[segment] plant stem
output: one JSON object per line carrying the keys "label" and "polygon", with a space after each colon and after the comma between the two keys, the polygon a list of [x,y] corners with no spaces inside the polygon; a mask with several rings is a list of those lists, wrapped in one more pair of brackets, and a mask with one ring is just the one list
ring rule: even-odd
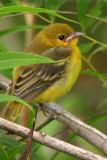
{"label": "plant stem", "polygon": [[[87,63],[92,70],[93,71],[97,72],[97,71],[93,65],[92,65],[88,59],[86,59],[82,54],[82,59]],[[107,83],[106,82],[103,78],[99,77],[98,77],[103,83]]]}
{"label": "plant stem", "polygon": [[49,23],[51,23],[53,22],[49,20],[37,13],[36,14],[37,16],[43,20]]}
{"label": "plant stem", "polygon": [[84,36],[83,34],[84,37],[96,43],[105,47],[107,47],[107,45],[102,43],[103,42],[100,42],[90,37],[85,34]]}

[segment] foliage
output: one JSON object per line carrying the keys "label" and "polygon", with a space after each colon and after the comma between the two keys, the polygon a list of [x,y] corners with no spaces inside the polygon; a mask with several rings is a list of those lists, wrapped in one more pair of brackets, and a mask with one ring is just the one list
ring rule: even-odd
{"label": "foliage", "polygon": [[[8,46],[2,39],[3,38],[14,33],[16,42],[17,44],[17,39],[20,35],[20,46],[23,38],[20,33],[27,31],[30,29],[34,29],[39,30],[43,28],[50,23],[56,22],[69,23],[70,25],[74,25],[78,28],[84,32],[84,38],[80,40],[84,42],[78,45],[80,50],[81,50],[82,54],[83,61],[88,65],[89,69],[87,71],[86,66],[81,72],[81,76],[84,80],[84,73],[89,79],[91,76],[95,77],[95,80],[100,79],[103,96],[101,96],[99,102],[97,99],[93,105],[101,106],[97,108],[93,107],[97,112],[104,111],[103,109],[107,102],[107,92],[105,91],[107,86],[107,72],[100,73],[100,69],[97,69],[97,65],[91,61],[100,54],[106,54],[107,46],[104,38],[101,39],[101,35],[103,31],[103,25],[106,25],[107,21],[107,17],[103,11],[105,6],[107,3],[105,0],[97,0],[97,2],[92,2],[92,0],[77,0],[77,3],[75,11],[75,17],[70,16],[62,15],[54,11],[61,10],[61,7],[66,6],[67,11],[69,7],[69,3],[73,6],[73,1],[70,2],[66,0],[45,0],[45,3],[41,0],[26,0],[27,6],[24,5],[23,1],[13,0],[1,0],[0,16],[1,20],[9,21],[8,23],[16,22],[16,26],[10,27],[5,28],[0,31],[0,73],[8,77],[11,77],[12,68],[16,66],[43,63],[53,63],[53,60],[41,56],[26,54],[18,50],[18,52],[14,51],[9,51]],[[95,111],[93,114],[93,109],[91,110],[91,97],[95,95],[91,91],[90,97],[88,96],[85,98],[82,97],[82,91],[79,95],[69,95],[63,100],[61,99],[60,103],[63,102],[62,105],[67,107],[70,112],[74,110],[74,113],[78,113],[80,117],[86,118],[95,114]],[[4,136],[4,132],[0,132],[0,159],[17,159],[17,153],[22,153],[23,149],[23,144],[24,140],[19,141],[11,138],[7,136],[7,137]],[[36,159],[50,159],[52,160],[58,157],[58,151],[52,156],[48,158],[47,154],[43,152],[42,147],[38,148],[38,144],[33,143],[31,153],[31,160]],[[25,15],[20,15],[20,20],[16,15],[21,13],[31,13],[36,15],[39,19],[39,24],[33,25],[26,25],[25,19]],[[103,131],[104,118],[107,118],[107,113],[105,113],[91,119],[88,123],[91,125],[96,122],[96,126]],[[56,122],[52,122],[50,125],[45,127],[43,131],[47,132],[47,133],[52,135],[57,132],[57,131],[60,126]],[[23,101],[18,98],[2,94],[0,94],[0,102],[9,101],[19,101],[25,104],[32,110],[30,106]],[[77,142],[76,139],[77,135],[73,135],[68,138],[67,142],[72,141],[75,137],[75,142],[82,146],[82,141],[80,138]],[[32,112],[30,112],[28,121],[27,126],[31,126]],[[61,158],[60,159],[64,160],[70,157],[66,155],[60,154]],[[105,68],[105,66],[101,65],[102,63],[100,59],[101,64],[98,64],[99,68],[103,67],[103,71]],[[73,11],[73,7],[71,7],[71,12]],[[32,7],[36,4],[36,8]],[[95,39],[99,38],[99,41],[95,40]],[[42,149],[43,154],[40,153]],[[10,41],[8,45],[11,45]],[[88,79],[88,83],[92,83],[89,81]],[[76,159],[72,157],[72,160]],[[101,27],[100,32],[98,31]],[[103,37],[106,32],[105,30]],[[24,22],[22,25],[22,20]],[[87,35],[92,35],[90,37]],[[11,17],[9,20],[9,16]],[[89,88],[86,90],[90,90]],[[48,22],[48,24],[45,23]],[[106,67],[107,70],[107,64]],[[76,107],[79,106],[79,108]]]}

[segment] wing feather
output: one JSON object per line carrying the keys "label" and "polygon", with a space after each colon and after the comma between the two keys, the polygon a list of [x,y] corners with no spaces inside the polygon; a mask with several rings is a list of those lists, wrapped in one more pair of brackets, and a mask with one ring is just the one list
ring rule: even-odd
{"label": "wing feather", "polygon": [[[65,61],[58,63],[54,63],[36,64],[34,65],[29,67],[28,69],[25,68],[22,74],[18,79],[16,83],[14,89],[14,93],[12,94],[22,99],[29,101],[31,101],[37,97],[47,89],[54,83],[62,77],[65,72],[65,69],[67,62]],[[64,47],[63,51],[64,55],[62,55],[62,58],[61,57],[61,52],[59,56],[60,49],[59,46],[57,50],[56,48],[50,51],[52,52],[49,52],[49,51],[43,54],[47,57],[52,57],[52,59],[59,60],[59,59],[60,56],[60,60],[61,59],[66,58],[68,57],[67,53],[65,54],[64,50],[65,48],[67,52],[67,48]],[[70,54],[71,50],[69,48],[68,54]],[[62,52],[62,48],[61,46],[61,50]],[[57,56],[56,54],[57,52]]]}

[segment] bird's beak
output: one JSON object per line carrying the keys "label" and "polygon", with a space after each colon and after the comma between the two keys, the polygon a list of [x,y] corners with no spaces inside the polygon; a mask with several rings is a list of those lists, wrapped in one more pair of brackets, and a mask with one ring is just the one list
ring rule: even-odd
{"label": "bird's beak", "polygon": [[66,38],[66,42],[68,42],[68,43],[72,41],[74,39],[78,38],[78,37],[83,35],[85,33],[79,32],[72,32],[72,34],[68,35]]}

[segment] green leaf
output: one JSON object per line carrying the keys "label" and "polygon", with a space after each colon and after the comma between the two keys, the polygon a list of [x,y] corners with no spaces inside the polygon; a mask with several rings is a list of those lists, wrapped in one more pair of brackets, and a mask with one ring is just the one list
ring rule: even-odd
{"label": "green leaf", "polygon": [[98,72],[93,71],[95,72],[88,70],[82,71],[83,74],[87,74],[93,76],[100,77],[106,79],[107,79],[107,75],[102,74]]}
{"label": "green leaf", "polygon": [[[46,3],[46,8],[50,10],[54,10],[57,11],[60,7],[65,1],[66,0],[47,0]],[[53,15],[49,15],[52,21],[53,20],[55,19],[55,16]]]}
{"label": "green leaf", "polygon": [[6,69],[13,68],[17,66],[21,66],[33,64],[48,63],[55,63],[60,62],[65,60],[63,60],[55,61],[47,57],[40,56],[35,54],[36,55],[22,52],[6,52],[6,54],[0,54],[0,70]]}
{"label": "green leaf", "polygon": [[7,159],[12,160],[14,160],[16,154],[19,152],[23,145],[21,145],[19,146],[10,148],[10,149],[7,150],[6,149],[6,154],[5,153],[0,154],[0,159],[2,160],[6,160],[7,158],[7,156],[6,155],[7,154],[9,158]]}
{"label": "green leaf", "polygon": [[91,50],[92,46],[93,48],[94,43],[88,43],[90,42],[79,45],[79,50],[80,48],[81,53],[86,53]]}
{"label": "green leaf", "polygon": [[21,99],[17,97],[3,94],[0,94],[0,102],[14,101],[19,102],[23,104],[29,108],[33,113],[34,114],[33,108],[31,106]]}
{"label": "green leaf", "polygon": [[[94,7],[89,12],[88,14],[95,17],[99,17],[101,15],[102,12],[101,12],[101,10],[100,10],[103,6],[105,4],[105,0],[99,0],[99,1],[97,1],[98,2],[95,7]],[[88,28],[91,27],[96,20],[97,20],[90,17],[90,18],[87,17],[85,22],[87,22],[85,23],[85,29],[87,30]],[[99,26],[99,24],[102,24],[98,22],[95,24],[95,28]],[[93,31],[93,28],[92,28],[92,31]],[[97,23],[98,23],[98,24]],[[97,25],[96,24],[97,24]],[[93,26],[94,27],[94,26]]]}
{"label": "green leaf", "polygon": [[11,68],[8,69],[0,70],[0,74],[1,74],[6,77],[10,79],[12,79],[12,75],[13,69]]}
{"label": "green leaf", "polygon": [[105,113],[103,113],[94,117],[87,121],[87,124],[90,125],[94,124],[99,121],[105,118],[107,118],[107,112]]}
{"label": "green leaf", "polygon": [[2,144],[0,142],[0,147],[3,151],[3,152],[2,156],[3,155],[3,153],[6,158],[7,160],[9,158],[7,153],[4,148]]}
{"label": "green leaf", "polygon": [[58,10],[61,5],[66,1],[64,0],[47,0],[46,3],[46,8],[50,10]]}
{"label": "green leaf", "polygon": [[22,26],[18,26],[10,28],[0,31],[0,36],[3,36],[8,34],[13,33],[24,31],[28,29],[34,29],[32,28],[37,29],[42,29],[46,26],[40,25],[26,25]]}
{"label": "green leaf", "polygon": [[6,49],[4,45],[1,43],[0,44],[0,52],[5,53]]}
{"label": "green leaf", "polygon": [[29,13],[45,13],[50,14],[65,20],[79,24],[79,23],[70,19],[64,17],[50,10],[42,8],[37,8],[22,6],[12,6],[8,7],[1,7],[0,10],[0,17],[4,17],[4,13],[5,14],[16,12]]}
{"label": "green leaf", "polygon": [[[87,17],[86,21],[85,30],[86,30],[93,25],[93,23],[97,20],[90,17],[90,18]],[[101,11],[97,9],[97,7],[93,8],[89,13],[89,15],[96,17],[99,17],[101,13]],[[93,28],[92,27],[92,29],[93,29]]]}
{"label": "green leaf", "polygon": [[7,5],[12,4],[12,1],[10,0],[1,0],[2,4]]}
{"label": "green leaf", "polygon": [[78,15],[79,20],[82,26],[83,31],[85,31],[85,24],[86,26],[85,19],[86,17],[85,16],[87,8],[89,1],[90,0],[79,0],[78,3],[77,7]]}
{"label": "green leaf", "polygon": [[20,145],[20,142],[12,138],[7,137],[9,138],[5,137],[4,138],[2,134],[0,137],[0,142],[1,144],[6,146],[8,148]]}
{"label": "green leaf", "polygon": [[35,3],[37,7],[40,7],[42,5],[43,1],[41,0],[27,0],[27,2],[31,4]]}

